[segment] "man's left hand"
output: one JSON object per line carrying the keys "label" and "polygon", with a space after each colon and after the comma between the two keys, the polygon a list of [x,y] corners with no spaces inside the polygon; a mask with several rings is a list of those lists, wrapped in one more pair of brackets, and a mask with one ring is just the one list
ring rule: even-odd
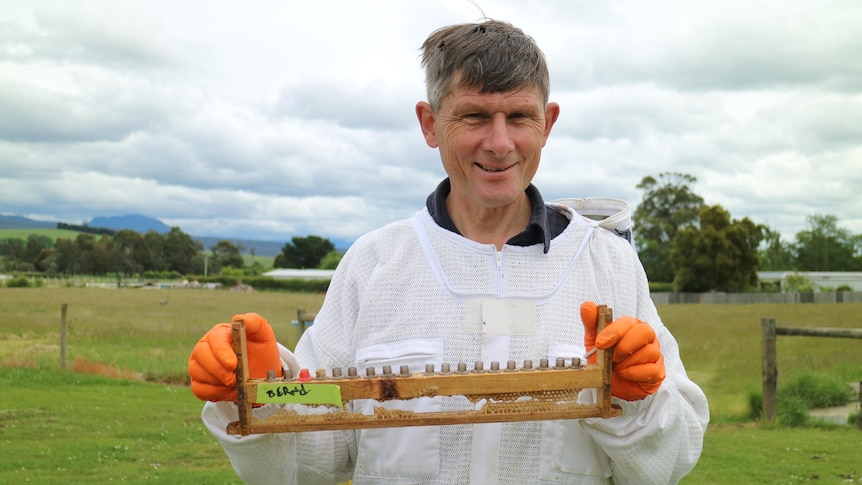
{"label": "man's left hand", "polygon": [[[609,324],[597,335],[596,330],[598,309],[594,302],[584,302],[581,307],[581,316],[585,329],[584,343],[588,352],[594,348],[605,350],[613,347],[612,394],[621,399],[629,401],[640,400],[656,392],[666,376],[663,356],[655,332],[649,324],[633,317],[627,316],[615,320]],[[590,363],[595,363],[595,354],[589,358]]]}

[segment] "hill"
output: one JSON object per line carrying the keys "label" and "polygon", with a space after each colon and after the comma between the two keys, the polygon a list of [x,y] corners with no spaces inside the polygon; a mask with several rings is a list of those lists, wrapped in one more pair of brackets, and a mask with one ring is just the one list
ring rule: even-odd
{"label": "hill", "polygon": [[266,241],[240,239],[229,237],[199,236],[190,236],[196,241],[200,242],[208,252],[211,247],[216,245],[220,241],[227,240],[239,248],[241,248],[241,253],[248,254],[250,250],[254,249],[255,255],[260,256],[269,256],[273,257],[279,255],[286,242]]}
{"label": "hill", "polygon": [[41,221],[33,220],[25,217],[19,216],[0,215],[0,228],[5,229],[55,228],[57,227],[55,222]]}
{"label": "hill", "polygon": [[[94,228],[104,228],[116,230],[128,229],[144,234],[152,230],[162,234],[170,232],[170,226],[157,219],[137,214],[109,217],[94,217],[87,225]],[[277,256],[289,239],[282,241],[262,241],[251,239],[242,239],[229,236],[198,236],[190,235],[192,239],[201,243],[206,251],[220,241],[226,240],[241,248],[243,254],[247,254],[253,247],[256,256]],[[0,229],[52,229],[58,231],[50,235],[54,240],[58,237],[75,237],[73,232],[57,229],[57,222],[39,221],[19,216],[8,216],[0,215]],[[354,242],[337,239],[330,239],[335,246],[336,250],[343,253]],[[29,233],[22,235],[17,231],[3,236],[25,239]]]}
{"label": "hill", "polygon": [[[0,215],[0,230],[7,230],[2,237],[8,237],[26,239],[27,235],[32,234],[26,229],[33,229],[33,234],[45,234],[54,239],[58,237],[75,238],[75,232],[57,229],[57,222],[37,221],[20,216],[12,216]],[[87,225],[94,228],[106,228],[116,230],[129,229],[143,234],[151,230],[161,233],[166,233],[170,231],[170,226],[157,219],[141,215],[126,215],[111,217],[94,217]],[[237,238],[228,236],[198,236],[190,235],[192,239],[201,243],[204,248],[208,250],[222,240],[227,240],[239,247],[243,248],[242,253],[247,255],[253,247],[256,255],[273,257],[278,255],[289,239],[282,241],[269,241]],[[353,241],[330,239],[338,251],[344,253]],[[47,230],[53,230],[50,234],[43,232]]]}
{"label": "hill", "polygon": [[157,219],[142,215],[133,214],[129,215],[106,217],[95,217],[89,222],[89,226],[119,230],[127,229],[144,234],[152,230],[161,233],[166,233],[170,231],[171,227]]}

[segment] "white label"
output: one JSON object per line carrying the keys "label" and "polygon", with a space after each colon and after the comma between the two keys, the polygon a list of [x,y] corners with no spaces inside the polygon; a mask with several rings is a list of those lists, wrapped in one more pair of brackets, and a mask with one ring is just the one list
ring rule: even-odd
{"label": "white label", "polygon": [[475,298],[468,300],[465,318],[465,326],[467,331],[494,335],[530,335],[535,334],[536,322],[536,304],[533,300],[515,299]]}

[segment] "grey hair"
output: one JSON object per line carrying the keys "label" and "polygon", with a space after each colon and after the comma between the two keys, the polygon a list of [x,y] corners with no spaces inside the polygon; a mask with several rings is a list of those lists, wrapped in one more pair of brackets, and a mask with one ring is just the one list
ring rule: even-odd
{"label": "grey hair", "polygon": [[550,87],[548,67],[544,55],[532,38],[519,29],[506,22],[487,20],[479,23],[461,24],[444,27],[433,32],[422,45],[422,65],[425,70],[425,78],[428,101],[434,111],[438,111],[442,100],[453,87],[453,83],[457,81],[459,87],[479,87],[481,93],[496,93],[510,91],[526,85],[536,87],[542,93],[544,104],[548,102]]}

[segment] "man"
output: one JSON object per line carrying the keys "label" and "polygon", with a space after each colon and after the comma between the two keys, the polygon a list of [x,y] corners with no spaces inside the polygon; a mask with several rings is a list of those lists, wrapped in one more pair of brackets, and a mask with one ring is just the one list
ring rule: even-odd
{"label": "man", "polygon": [[[246,314],[252,377],[264,377],[267,369],[374,367],[408,365],[415,370],[429,363],[483,362],[583,356],[594,347],[614,347],[613,393],[624,414],[616,418],[260,435],[239,438],[225,434],[225,425],[237,418],[230,375],[235,367],[228,325],[215,326],[194,348],[189,367],[194,393],[207,401],[202,418],[224,447],[237,473],[249,483],[335,483],[352,478],[354,484],[547,483],[673,483],[689,472],[699,458],[709,410],[703,392],[687,378],[675,341],[657,315],[641,265],[628,242],[562,204],[546,204],[532,182],[542,150],[561,109],[548,101],[549,81],[544,56],[529,36],[505,22],[488,21],[443,28],[431,34],[422,47],[429,101],[417,103],[416,112],[427,145],[438,150],[448,176],[428,198],[425,208],[408,220],[396,222],[359,238],[341,261],[316,320],[297,345],[295,356],[275,343],[274,334],[262,316]],[[422,412],[468,409],[473,405],[460,396],[415,399],[398,404]],[[597,336],[595,328],[595,302],[609,305],[619,317]],[[369,413],[377,403],[354,402],[354,410]],[[260,417],[274,412],[270,404],[254,411]],[[589,391],[581,399],[595,399]]]}

